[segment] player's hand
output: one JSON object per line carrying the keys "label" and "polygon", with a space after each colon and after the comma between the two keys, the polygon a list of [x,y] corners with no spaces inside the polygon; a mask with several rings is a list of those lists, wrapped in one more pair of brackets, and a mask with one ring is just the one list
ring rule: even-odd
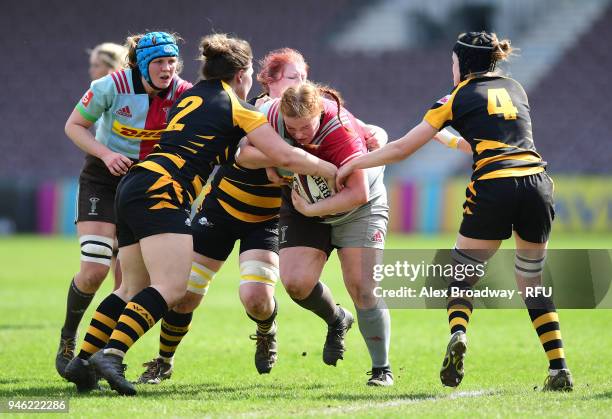
{"label": "player's hand", "polygon": [[131,166],[132,162],[129,158],[119,153],[108,151],[110,152],[101,157],[102,160],[112,175],[116,176],[120,176],[125,175]]}
{"label": "player's hand", "polygon": [[277,170],[274,168],[265,168],[268,180],[274,185],[279,186],[286,186],[290,184],[289,180],[285,177],[279,175]]}
{"label": "player's hand", "polygon": [[309,217],[313,215],[310,211],[312,204],[309,203],[303,198],[293,189],[291,195],[293,205],[295,209],[303,215]]}
{"label": "player's hand", "polygon": [[264,104],[272,99],[270,96],[266,95],[264,96],[263,96],[256,101],[254,106],[258,109]]}
{"label": "player's hand", "polygon": [[367,150],[370,152],[377,150],[383,146],[388,142],[388,136],[385,130],[379,127],[372,125],[368,125],[369,130],[364,138],[366,145]]}
{"label": "player's hand", "polygon": [[351,162],[348,162],[348,163],[340,167],[337,172],[336,177],[336,183],[335,183],[337,191],[341,191],[344,187],[344,183],[348,177],[354,170],[353,166],[352,166]]}
{"label": "player's hand", "polygon": [[323,160],[319,161],[318,171],[317,175],[326,179],[330,185],[335,185],[335,178],[338,168],[333,164]]}
{"label": "player's hand", "polygon": [[370,136],[366,138],[366,146],[368,151],[374,151],[380,148],[381,146],[379,139],[374,136]]}

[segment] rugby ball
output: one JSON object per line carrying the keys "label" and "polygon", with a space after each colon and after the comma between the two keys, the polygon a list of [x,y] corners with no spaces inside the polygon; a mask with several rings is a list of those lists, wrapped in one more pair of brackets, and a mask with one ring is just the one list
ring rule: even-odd
{"label": "rugby ball", "polygon": [[325,178],[317,176],[304,175],[294,174],[292,181],[292,187],[298,194],[308,202],[312,204],[324,199],[332,196],[335,192],[333,186],[330,186]]}

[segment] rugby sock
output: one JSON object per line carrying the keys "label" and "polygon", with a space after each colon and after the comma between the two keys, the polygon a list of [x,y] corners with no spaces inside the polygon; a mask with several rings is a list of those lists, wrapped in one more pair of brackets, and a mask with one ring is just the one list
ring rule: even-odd
{"label": "rugby sock", "polygon": [[112,293],[101,302],[93,316],[89,326],[79,353],[77,357],[86,360],[99,350],[106,345],[116,325],[117,321],[126,305],[126,302],[116,295]]}
{"label": "rugby sock", "polygon": [[127,304],[120,317],[117,324],[110,337],[110,340],[104,348],[104,354],[108,353],[123,357],[132,345],[164,316],[168,309],[167,304],[162,295],[154,287],[147,287],[140,292]]}
{"label": "rugby sock", "polygon": [[[451,251],[451,256],[455,270],[455,275],[448,287],[447,312],[451,335],[458,331],[466,332],[470,317],[473,311],[473,299],[462,295],[463,292],[472,289],[471,285],[465,280],[472,280],[474,284],[478,278],[465,273],[468,267],[474,267],[474,272],[478,271],[476,267],[485,263],[484,261],[477,258],[475,254],[483,253],[476,250],[467,250],[459,249],[455,246]],[[463,277],[458,277],[459,273],[462,273]],[[464,268],[459,272],[458,267]],[[457,296],[452,296],[454,291]]]}
{"label": "rugby sock", "polygon": [[360,309],[356,307],[359,329],[367,346],[372,362],[372,367],[375,368],[389,367],[389,362],[388,355],[389,351],[391,330],[391,321],[388,309],[373,308],[371,309]]}
{"label": "rugby sock", "polygon": [[553,302],[551,298],[541,296],[539,297],[528,297],[524,299],[533,325],[538,335],[547,357],[549,361],[549,369],[554,370],[563,369],[567,368],[564,351],[558,316]]}
{"label": "rugby sock", "polygon": [[343,310],[335,304],[333,297],[329,288],[319,281],[315,286],[309,296],[302,300],[293,299],[297,304],[306,309],[311,311],[324,320],[329,325],[335,324],[338,321],[342,320],[344,316]]}
{"label": "rugby sock", "polygon": [[[447,304],[447,312],[451,335],[452,334],[458,331],[462,331],[466,333],[469,320],[473,310],[473,305],[470,299],[460,297],[448,297]],[[452,289],[466,290],[471,288],[465,281],[453,281],[449,286],[449,296],[451,295]]]}
{"label": "rugby sock", "polygon": [[181,341],[189,330],[193,315],[193,312],[187,313],[179,313],[170,309],[164,316],[161,323],[159,356],[167,363],[172,363],[173,358],[177,348]]}
{"label": "rugby sock", "polygon": [[272,313],[268,318],[264,320],[260,320],[254,317],[247,312],[247,316],[257,324],[257,331],[261,334],[268,334],[273,327],[275,318],[276,318],[278,309],[278,305],[277,301],[275,297],[273,297],[274,303],[274,309]]}
{"label": "rugby sock", "polygon": [[67,298],[67,304],[65,321],[61,333],[62,337],[75,336],[77,332],[78,326],[87,308],[91,302],[95,294],[95,293],[90,294],[80,291],[77,287],[73,278],[70,285]]}

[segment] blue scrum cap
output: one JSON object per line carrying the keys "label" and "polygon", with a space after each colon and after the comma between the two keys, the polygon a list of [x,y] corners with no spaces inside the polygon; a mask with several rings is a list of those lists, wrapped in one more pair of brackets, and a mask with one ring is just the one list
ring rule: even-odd
{"label": "blue scrum cap", "polygon": [[147,82],[152,84],[148,68],[151,61],[160,57],[171,57],[179,55],[179,49],[173,36],[165,32],[148,32],[138,42],[136,48],[136,57],[139,70]]}

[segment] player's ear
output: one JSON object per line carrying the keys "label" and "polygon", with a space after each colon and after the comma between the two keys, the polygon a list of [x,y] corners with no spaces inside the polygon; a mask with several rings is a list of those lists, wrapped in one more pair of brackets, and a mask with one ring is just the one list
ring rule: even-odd
{"label": "player's ear", "polygon": [[245,71],[244,69],[240,69],[236,74],[236,80],[238,83],[242,83],[243,78]]}

